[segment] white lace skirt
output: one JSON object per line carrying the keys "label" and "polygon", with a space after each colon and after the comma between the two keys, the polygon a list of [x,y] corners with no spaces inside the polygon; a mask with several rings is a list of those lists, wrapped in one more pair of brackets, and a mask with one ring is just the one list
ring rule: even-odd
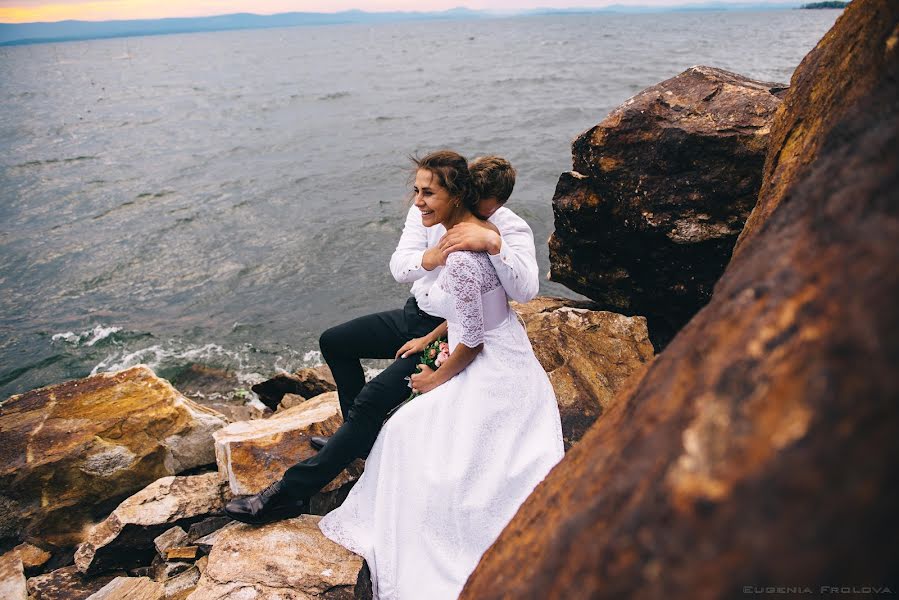
{"label": "white lace skirt", "polygon": [[[319,527],[327,537],[365,558],[371,570],[376,600],[456,599],[480,559],[537,484],[564,455],[559,413],[551,384],[534,355],[524,329],[516,319],[509,319],[504,325],[485,334],[484,349],[465,370],[446,383],[403,406],[383,427],[367,460],[365,471],[342,505],[321,519]],[[454,327],[450,324],[450,343],[454,342]]]}

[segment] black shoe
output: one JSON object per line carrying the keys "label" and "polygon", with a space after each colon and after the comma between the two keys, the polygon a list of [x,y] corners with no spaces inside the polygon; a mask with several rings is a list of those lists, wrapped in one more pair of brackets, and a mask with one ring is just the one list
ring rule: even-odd
{"label": "black shoe", "polygon": [[234,499],[224,507],[224,513],[231,518],[244,523],[255,524],[262,524],[295,517],[308,512],[309,508],[308,498],[298,500],[290,498],[283,490],[282,482],[278,480],[259,493],[255,495]]}
{"label": "black shoe", "polygon": [[310,445],[316,450],[320,450],[328,441],[331,437],[316,436],[312,436],[309,440]]}

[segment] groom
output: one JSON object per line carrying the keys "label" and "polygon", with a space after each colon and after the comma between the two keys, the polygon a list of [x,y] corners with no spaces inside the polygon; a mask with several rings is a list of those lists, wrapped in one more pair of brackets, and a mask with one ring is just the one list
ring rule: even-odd
{"label": "groom", "polygon": [[321,448],[317,454],[289,468],[283,477],[258,494],[233,500],[224,509],[227,515],[238,521],[257,524],[293,517],[308,511],[308,499],[328,483],[356,458],[367,456],[389,411],[398,405],[409,393],[407,378],[417,370],[419,354],[404,354],[366,384],[359,358],[395,358],[405,342],[427,335],[445,320],[429,313],[429,293],[449,253],[460,250],[486,251],[509,298],[519,302],[527,302],[537,295],[539,280],[533,235],[527,223],[504,206],[514,187],[515,171],[504,158],[489,156],[473,160],[468,167],[481,199],[476,208],[486,224],[461,223],[447,232],[439,225],[429,228],[423,227],[420,210],[415,206],[410,207],[400,241],[390,260],[390,270],[397,282],[412,283],[412,294],[404,308],[363,316],[325,331],[320,338],[321,351],[335,378],[344,422],[331,438],[312,438],[313,445]]}

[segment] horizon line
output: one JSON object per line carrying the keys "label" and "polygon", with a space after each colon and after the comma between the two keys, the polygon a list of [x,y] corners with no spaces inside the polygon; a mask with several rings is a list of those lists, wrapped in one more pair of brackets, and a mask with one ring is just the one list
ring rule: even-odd
{"label": "horizon line", "polygon": [[288,15],[312,15],[335,16],[346,14],[379,15],[441,15],[449,13],[470,13],[491,16],[516,16],[531,13],[550,13],[579,12],[654,11],[664,12],[691,9],[713,8],[726,10],[744,8],[781,8],[798,7],[809,2],[802,0],[729,0],[687,1],[677,4],[654,4],[650,1],[645,4],[626,5],[617,2],[599,6],[543,7],[506,9],[473,9],[462,5],[442,10],[367,10],[356,8],[331,11],[308,11],[252,12],[246,11],[218,13],[202,15],[141,18],[91,19],[63,19],[56,21],[0,21],[0,26],[45,25],[67,23],[114,23],[205,19],[221,17],[245,16],[254,17],[272,17]]}

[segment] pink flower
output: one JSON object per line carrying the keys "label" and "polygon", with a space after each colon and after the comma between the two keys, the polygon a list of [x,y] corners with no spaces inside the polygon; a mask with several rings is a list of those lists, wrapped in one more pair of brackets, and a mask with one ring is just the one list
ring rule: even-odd
{"label": "pink flower", "polygon": [[437,349],[433,348],[430,348],[429,351],[429,356],[430,358],[434,358],[437,354]]}
{"label": "pink flower", "polygon": [[439,355],[437,357],[435,361],[435,366],[439,367],[440,366],[449,359],[449,353],[445,351],[441,351]]}
{"label": "pink flower", "polygon": [[449,346],[447,342],[440,342],[439,345],[439,349],[441,353],[449,353]]}

